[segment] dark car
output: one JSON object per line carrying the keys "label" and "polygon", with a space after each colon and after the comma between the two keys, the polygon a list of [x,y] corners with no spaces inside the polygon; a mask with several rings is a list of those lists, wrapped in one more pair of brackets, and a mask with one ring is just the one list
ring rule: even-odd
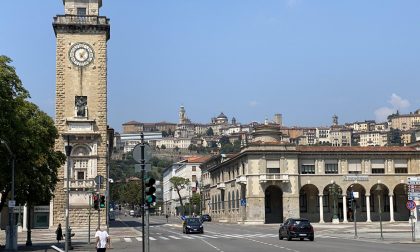
{"label": "dark car", "polygon": [[287,219],[284,223],[280,225],[279,232],[279,239],[281,240],[286,237],[289,241],[293,238],[300,238],[298,239],[303,240],[306,238],[313,242],[314,238],[314,230],[312,225],[311,225],[309,220],[301,218],[289,218],[291,219]]}
{"label": "dark car", "polygon": [[208,214],[203,214],[201,217],[202,221],[204,222],[205,221],[209,221],[210,222],[212,220],[210,215]]}
{"label": "dark car", "polygon": [[200,218],[186,218],[183,223],[183,233],[187,233],[185,234],[192,233],[202,233],[204,232],[202,222]]}

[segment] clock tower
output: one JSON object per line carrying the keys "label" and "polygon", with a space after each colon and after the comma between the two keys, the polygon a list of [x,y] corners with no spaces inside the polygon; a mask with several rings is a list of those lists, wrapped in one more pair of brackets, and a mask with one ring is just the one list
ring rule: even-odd
{"label": "clock tower", "polygon": [[[71,146],[71,151],[64,166],[58,170],[58,180],[50,210],[50,225],[55,226],[66,221],[67,203],[67,189],[69,189],[68,194],[69,216],[70,226],[76,228],[88,225],[89,215],[92,211],[91,222],[92,227],[106,225],[106,208],[96,210],[90,207],[93,203],[91,197],[93,192],[106,195],[108,154],[107,143],[107,42],[110,37],[110,27],[108,18],[99,15],[99,10],[102,5],[102,0],[62,0],[64,5],[64,15],[58,15],[54,17],[53,26],[56,38],[56,90],[55,121],[60,137],[56,141],[56,149],[66,153],[66,146]],[[95,183],[95,177],[98,182],[100,176],[103,183]]]}

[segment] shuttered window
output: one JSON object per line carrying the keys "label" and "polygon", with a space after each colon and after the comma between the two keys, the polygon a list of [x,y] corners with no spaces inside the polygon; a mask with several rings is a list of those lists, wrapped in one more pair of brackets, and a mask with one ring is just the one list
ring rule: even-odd
{"label": "shuttered window", "polygon": [[267,173],[280,173],[280,161],[278,160],[269,160],[265,161],[267,162]]}
{"label": "shuttered window", "polygon": [[353,174],[360,174],[361,172],[361,160],[360,160],[354,159],[356,160],[348,160],[348,173]]}
{"label": "shuttered window", "polygon": [[372,174],[384,174],[385,172],[385,163],[383,159],[377,159],[375,160],[371,160]]}

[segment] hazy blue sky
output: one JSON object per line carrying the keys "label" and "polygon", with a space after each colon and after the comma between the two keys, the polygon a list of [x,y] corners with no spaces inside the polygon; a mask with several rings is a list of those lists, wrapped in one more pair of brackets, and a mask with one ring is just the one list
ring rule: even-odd
{"label": "hazy blue sky", "polygon": [[[222,111],[230,118],[234,115],[239,122],[262,121],[267,117],[271,120],[275,113],[282,113],[285,125],[315,126],[330,125],[332,114],[338,114],[340,123],[372,119],[383,120],[388,114],[397,109],[404,113],[420,109],[420,0],[362,0],[358,1],[270,0],[104,0],[101,14],[111,18],[111,38],[108,44],[108,115],[110,125],[120,131],[122,123],[132,120],[146,122],[177,121],[179,105],[185,105],[188,117],[194,122],[207,122]],[[55,81],[55,38],[52,26],[53,16],[65,13],[61,0],[15,0],[0,2],[0,54],[10,56],[34,103],[54,117]]]}

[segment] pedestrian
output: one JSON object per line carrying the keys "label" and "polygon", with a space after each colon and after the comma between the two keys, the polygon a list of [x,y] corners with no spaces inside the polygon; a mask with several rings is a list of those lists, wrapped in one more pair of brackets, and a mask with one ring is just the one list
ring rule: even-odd
{"label": "pedestrian", "polygon": [[168,218],[169,218],[168,214],[166,214],[166,219],[168,224]]}
{"label": "pedestrian", "polygon": [[60,242],[63,238],[62,228],[61,227],[61,223],[60,223],[57,228],[55,232],[56,233],[56,237],[57,243],[61,243]]}
{"label": "pedestrian", "polygon": [[96,230],[95,236],[96,240],[96,246],[97,252],[105,252],[107,247],[109,247],[109,242],[110,238],[106,230],[102,231],[101,230],[99,226]]}

